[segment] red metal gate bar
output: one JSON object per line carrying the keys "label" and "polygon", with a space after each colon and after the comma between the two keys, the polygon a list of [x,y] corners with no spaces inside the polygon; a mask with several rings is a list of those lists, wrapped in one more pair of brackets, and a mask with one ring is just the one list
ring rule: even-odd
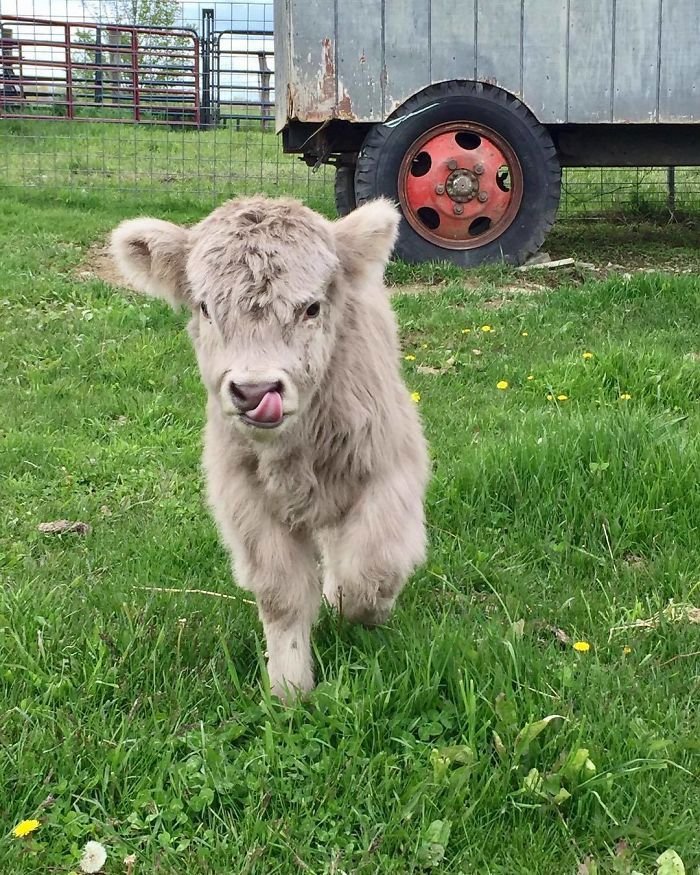
{"label": "red metal gate bar", "polygon": [[[164,28],[68,21],[23,16],[3,15],[3,24],[14,26],[17,33],[2,38],[3,82],[10,82],[18,92],[1,95],[0,117],[53,119],[63,117],[83,121],[131,122],[154,124],[200,124],[200,44],[197,32],[190,28]],[[87,39],[76,39],[73,32],[79,30],[87,34]],[[108,36],[106,43],[102,38],[104,31]]]}

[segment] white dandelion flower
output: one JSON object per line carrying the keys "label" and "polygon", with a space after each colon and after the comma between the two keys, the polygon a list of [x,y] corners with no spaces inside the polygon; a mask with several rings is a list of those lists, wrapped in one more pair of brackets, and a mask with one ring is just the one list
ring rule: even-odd
{"label": "white dandelion flower", "polygon": [[83,850],[83,854],[79,866],[82,873],[99,873],[107,859],[107,854],[106,850],[102,844],[93,840],[87,842]]}

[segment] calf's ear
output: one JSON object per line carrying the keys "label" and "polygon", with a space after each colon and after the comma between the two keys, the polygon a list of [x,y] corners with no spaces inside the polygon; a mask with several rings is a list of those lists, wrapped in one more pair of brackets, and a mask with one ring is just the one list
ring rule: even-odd
{"label": "calf's ear", "polygon": [[153,218],[140,218],[124,221],[112,232],[110,250],[115,263],[129,285],[137,291],[164,299],[174,307],[191,306],[191,298],[186,275],[186,262],[188,251],[188,230],[173,223]]}
{"label": "calf's ear", "polygon": [[360,276],[364,273],[382,271],[389,259],[397,238],[401,215],[397,207],[385,197],[367,202],[334,224],[337,255],[344,269],[351,276]]}

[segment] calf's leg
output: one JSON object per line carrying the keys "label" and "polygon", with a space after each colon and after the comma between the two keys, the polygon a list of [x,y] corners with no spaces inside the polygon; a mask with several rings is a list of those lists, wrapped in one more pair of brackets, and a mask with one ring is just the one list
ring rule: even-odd
{"label": "calf's leg", "polygon": [[314,683],[310,636],[312,625],[318,613],[321,591],[314,544],[309,536],[291,532],[272,519],[257,520],[255,528],[247,531],[244,538],[239,531],[234,538],[228,538],[232,546],[234,573],[240,585],[254,594],[265,634],[268,656],[268,669],[271,691],[280,698],[288,699],[313,689]]}
{"label": "calf's leg", "polygon": [[372,483],[342,523],[324,534],[322,541],[324,568],[324,597],[349,620],[371,626],[383,623],[388,617],[400,592],[414,568],[424,560],[426,543],[422,486],[398,475]]}

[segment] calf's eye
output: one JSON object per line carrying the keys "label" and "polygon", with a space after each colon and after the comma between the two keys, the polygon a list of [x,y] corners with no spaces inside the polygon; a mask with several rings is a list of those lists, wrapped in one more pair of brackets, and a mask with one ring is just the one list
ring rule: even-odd
{"label": "calf's eye", "polygon": [[316,301],[309,305],[306,310],[304,314],[304,319],[314,319],[319,315],[321,306],[320,302]]}
{"label": "calf's eye", "polygon": [[210,318],[208,309],[206,304],[203,300],[200,304],[200,308],[202,313],[206,319]]}

